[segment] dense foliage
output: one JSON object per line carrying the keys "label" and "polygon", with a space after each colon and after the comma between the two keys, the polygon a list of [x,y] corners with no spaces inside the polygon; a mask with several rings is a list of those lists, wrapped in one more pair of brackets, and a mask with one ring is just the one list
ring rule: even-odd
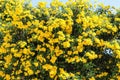
{"label": "dense foliage", "polygon": [[46,2],[39,2],[37,7],[33,7],[30,3],[25,0],[0,0],[0,80],[12,80],[21,79],[26,80],[30,79],[35,80],[39,79],[42,80],[67,80],[65,79],[72,80],[120,80],[120,22],[120,10],[115,14],[111,11],[113,8],[109,6],[99,5],[95,8],[89,1],[85,0],[70,0],[65,3],[60,2],[57,0],[53,0],[48,8]]}

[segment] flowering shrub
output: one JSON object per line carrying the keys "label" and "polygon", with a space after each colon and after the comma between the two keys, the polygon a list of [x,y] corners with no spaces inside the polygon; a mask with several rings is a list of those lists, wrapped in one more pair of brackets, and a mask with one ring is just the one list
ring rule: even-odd
{"label": "flowering shrub", "polygon": [[0,0],[0,80],[5,80],[3,79],[9,80],[20,79],[25,80],[29,79],[36,80],[38,79],[43,80],[87,80],[85,79],[92,80],[107,80],[111,79],[119,80],[120,78],[120,23],[120,16],[119,11],[114,15],[111,11],[112,8],[110,6],[98,5],[96,9],[90,3],[85,0],[75,0],[77,1],[69,0],[65,4],[56,0],[52,1],[49,8],[45,2],[39,2],[37,7],[33,7],[30,3],[23,0]]}

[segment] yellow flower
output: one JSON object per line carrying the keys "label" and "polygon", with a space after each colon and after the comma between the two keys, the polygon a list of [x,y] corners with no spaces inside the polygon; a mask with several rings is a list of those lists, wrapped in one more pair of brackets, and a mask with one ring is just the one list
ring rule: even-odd
{"label": "yellow flower", "polygon": [[67,51],[68,56],[69,55],[72,55],[73,52],[71,51]]}
{"label": "yellow flower", "polygon": [[38,67],[38,62],[34,62],[33,64],[37,67]]}
{"label": "yellow flower", "polygon": [[46,64],[41,67],[47,71],[50,69],[52,69],[52,66],[50,64]]}
{"label": "yellow flower", "polygon": [[19,44],[21,48],[23,48],[28,44],[24,41],[19,41],[18,44]]}
{"label": "yellow flower", "polygon": [[32,72],[34,71],[29,68],[28,71],[27,71],[29,75],[33,75],[34,72]]}
{"label": "yellow flower", "polygon": [[119,21],[120,23],[120,18],[115,18],[115,21]]}
{"label": "yellow flower", "polygon": [[6,62],[6,63],[10,63],[12,59],[12,55],[8,55],[4,57],[4,58]]}
{"label": "yellow flower", "polygon": [[102,72],[102,73],[95,76],[100,78],[104,76],[107,76],[109,74],[106,72]]}
{"label": "yellow flower", "polygon": [[15,80],[15,76],[11,76],[11,79],[14,80]]}
{"label": "yellow flower", "polygon": [[26,64],[26,67],[32,66],[31,65],[30,61],[27,60],[25,64]]}
{"label": "yellow flower", "polygon": [[79,44],[78,42],[77,50],[78,52],[82,52],[84,48],[82,43]]}
{"label": "yellow flower", "polygon": [[114,32],[117,32],[118,30],[119,29],[115,26],[110,29]]}
{"label": "yellow flower", "polygon": [[12,65],[17,66],[18,65],[18,61],[17,61]]}
{"label": "yellow flower", "polygon": [[63,54],[63,51],[61,50],[55,50],[56,56],[61,56],[59,55]]}
{"label": "yellow flower", "polygon": [[42,64],[42,62],[46,62],[46,60],[43,56],[42,58],[42,55],[38,55],[37,57],[37,61],[38,59]]}
{"label": "yellow flower", "polygon": [[41,50],[39,51],[41,51],[45,52],[46,50],[47,49],[43,47],[39,49]]}
{"label": "yellow flower", "polygon": [[[76,20],[77,23],[81,23],[82,22],[81,18],[78,17]],[[78,14],[78,16],[79,16],[79,15]]]}
{"label": "yellow flower", "polygon": [[15,79],[20,80],[22,78],[19,76]]}
{"label": "yellow flower", "polygon": [[71,25],[67,25],[65,30],[67,34],[71,34],[72,32],[72,26]]}
{"label": "yellow flower", "polygon": [[14,48],[11,48],[11,51],[12,53],[16,53],[18,50]]}
{"label": "yellow flower", "polygon": [[75,60],[75,58],[68,58],[65,60],[69,63],[76,61]]}
{"label": "yellow flower", "polygon": [[120,46],[118,42],[115,42],[114,47],[114,49],[120,49]]}
{"label": "yellow flower", "polygon": [[93,43],[91,39],[89,38],[85,39],[84,38],[83,44],[86,45],[93,45]]}
{"label": "yellow flower", "polygon": [[54,78],[55,74],[56,76],[57,71],[57,67],[55,66],[53,66],[52,70],[51,68],[49,74],[50,78]]}
{"label": "yellow flower", "polygon": [[17,57],[21,57],[22,55],[22,53],[20,52],[18,53],[14,53],[14,56]]}
{"label": "yellow flower", "polygon": [[117,79],[120,80],[120,76],[118,74]]}
{"label": "yellow flower", "polygon": [[50,62],[54,64],[57,59],[57,58],[54,54],[50,60]]}
{"label": "yellow flower", "polygon": [[56,75],[54,75],[54,71],[50,71],[49,73],[51,79],[52,78]]}
{"label": "yellow flower", "polygon": [[118,68],[119,69],[118,72],[120,72],[120,63],[117,63],[116,65]]}
{"label": "yellow flower", "polygon": [[66,79],[70,77],[70,76],[63,68],[59,68],[60,72],[59,78],[60,76],[62,79]]}
{"label": "yellow flower", "polygon": [[95,38],[95,42],[98,43],[100,43],[100,40],[97,38]]}
{"label": "yellow flower", "polygon": [[74,54],[78,54],[78,51],[76,50],[72,53]]}
{"label": "yellow flower", "polygon": [[37,45],[36,51],[40,51],[41,45]]}
{"label": "yellow flower", "polygon": [[60,40],[64,41],[65,40],[65,36],[62,31],[60,31],[56,33],[60,35],[58,37],[59,39]]}
{"label": "yellow flower", "polygon": [[10,75],[6,74],[5,77],[6,80],[10,80],[11,79]]}
{"label": "yellow flower", "polygon": [[70,76],[73,77],[76,75],[74,73],[70,73]]}
{"label": "yellow flower", "polygon": [[88,62],[87,61],[83,56],[81,59],[80,57],[80,61],[84,63]]}
{"label": "yellow flower", "polygon": [[51,6],[53,6],[57,8],[58,7],[62,5],[61,1],[60,3],[59,0],[54,0],[51,2]]}
{"label": "yellow flower", "polygon": [[28,49],[26,48],[23,49],[23,54],[27,54],[25,55],[29,54]]}
{"label": "yellow flower", "polygon": [[12,36],[10,34],[6,34],[3,40],[6,42],[8,42],[12,40]]}
{"label": "yellow flower", "polygon": [[96,78],[93,77],[89,78],[89,80],[96,80],[94,79]]}
{"label": "yellow flower", "polygon": [[23,75],[28,76],[28,73],[26,72],[23,73],[25,74]]}
{"label": "yellow flower", "polygon": [[21,70],[17,70],[16,73],[17,75],[22,73],[22,71]]}
{"label": "yellow flower", "polygon": [[67,41],[65,42],[63,42],[63,47],[65,48],[69,48],[70,47],[70,43]]}
{"label": "yellow flower", "polygon": [[44,8],[46,7],[46,2],[40,2],[38,3],[39,7]]}
{"label": "yellow flower", "polygon": [[40,70],[38,70],[34,73],[36,74],[40,73]]}
{"label": "yellow flower", "polygon": [[40,80],[36,78],[33,78],[35,79],[31,79],[34,80]]}
{"label": "yellow flower", "polygon": [[95,52],[91,51],[92,52],[88,52],[85,54],[90,60],[95,59],[98,57],[96,53],[95,55]]}
{"label": "yellow flower", "polygon": [[0,71],[0,76],[3,77],[5,76],[5,73],[2,71]]}
{"label": "yellow flower", "polygon": [[27,23],[27,26],[31,26],[32,24],[29,20]]}
{"label": "yellow flower", "polygon": [[[59,46],[57,46],[54,51],[57,57],[61,55],[62,53],[63,55],[63,51],[59,49]],[[51,50],[51,52],[52,52],[52,51]]]}
{"label": "yellow flower", "polygon": [[5,53],[8,51],[3,47],[0,47],[0,54]]}
{"label": "yellow flower", "polygon": [[7,42],[4,42],[2,45],[3,47],[7,49],[7,48],[11,47],[11,44]]}
{"label": "yellow flower", "polygon": [[68,13],[69,16],[73,16],[73,13],[71,9],[69,8],[65,8],[65,9]]}

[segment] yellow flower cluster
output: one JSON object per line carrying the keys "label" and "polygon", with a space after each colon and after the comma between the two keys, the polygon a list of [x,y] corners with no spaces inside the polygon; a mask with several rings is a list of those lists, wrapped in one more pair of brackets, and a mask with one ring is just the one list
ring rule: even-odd
{"label": "yellow flower cluster", "polygon": [[92,52],[88,52],[84,55],[86,56],[91,60],[97,58],[97,54],[96,56],[95,52],[91,51]]}
{"label": "yellow flower cluster", "polygon": [[100,77],[99,78],[107,75],[109,73],[105,72],[101,72],[103,73],[96,75],[96,77]]}
{"label": "yellow flower cluster", "polygon": [[25,0],[0,0],[0,80],[29,80],[27,79],[36,80],[64,80],[68,79],[73,80],[99,80],[104,79],[102,80],[111,79],[120,79],[119,75],[120,71],[120,23],[120,16],[119,12],[116,14],[112,14],[110,6],[99,5],[95,10],[93,10],[94,6],[91,5],[89,1],[85,0],[69,0],[65,3],[63,3],[58,0],[54,0],[50,3],[50,7],[47,7],[47,2],[39,2],[37,7],[33,7],[29,1]]}

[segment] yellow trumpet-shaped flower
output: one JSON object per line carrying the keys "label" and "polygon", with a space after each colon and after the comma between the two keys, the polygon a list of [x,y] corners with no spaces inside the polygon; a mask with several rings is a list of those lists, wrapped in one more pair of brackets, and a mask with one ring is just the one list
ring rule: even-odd
{"label": "yellow trumpet-shaped flower", "polygon": [[54,64],[57,59],[57,58],[54,54],[50,60],[50,62]]}
{"label": "yellow trumpet-shaped flower", "polygon": [[70,43],[67,41],[65,42],[63,42],[63,47],[65,48],[69,48],[70,47]]}
{"label": "yellow trumpet-shaped flower", "polygon": [[19,41],[18,44],[19,44],[21,48],[23,48],[28,44],[24,41]]}

